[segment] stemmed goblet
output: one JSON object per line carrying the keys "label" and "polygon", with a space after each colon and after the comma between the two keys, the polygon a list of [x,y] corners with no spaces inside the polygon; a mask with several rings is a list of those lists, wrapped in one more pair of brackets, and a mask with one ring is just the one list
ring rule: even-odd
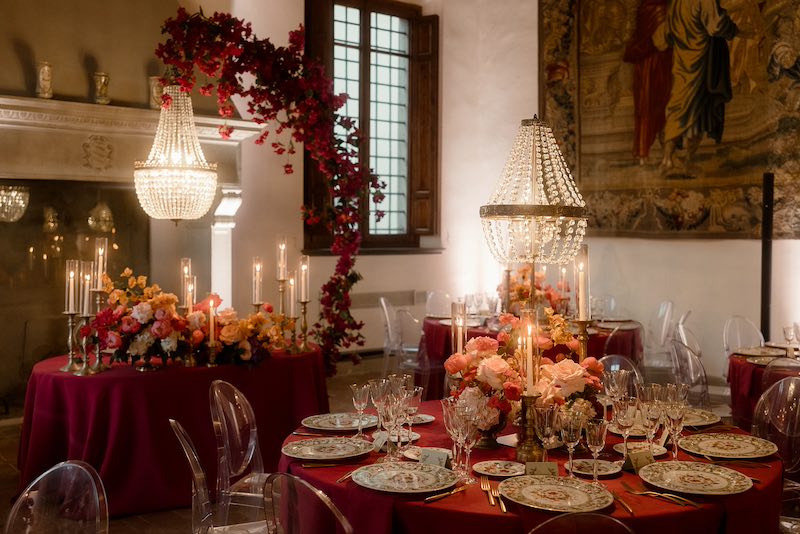
{"label": "stemmed goblet", "polygon": [[458,406],[456,410],[457,423],[459,427],[459,441],[463,448],[465,455],[462,473],[462,481],[466,484],[472,484],[477,482],[475,478],[471,476],[471,462],[470,464],[471,451],[477,440],[479,435],[477,426],[475,422],[474,412],[466,407]]}
{"label": "stemmed goblet", "polygon": [[787,343],[787,348],[786,352],[788,356],[794,357],[795,353],[792,345],[792,341],[794,340],[795,335],[794,326],[785,326],[783,329],[784,340],[785,339]]}
{"label": "stemmed goblet", "polygon": [[361,385],[357,384],[351,384],[350,386],[352,393],[354,409],[356,409],[358,416],[358,432],[354,437],[357,439],[365,439],[365,436],[363,432],[363,413],[369,401],[370,388],[369,384],[365,384]]}
{"label": "stemmed goblet", "polygon": [[460,473],[460,461],[459,432],[458,425],[456,421],[456,411],[457,399],[450,397],[441,400],[443,421],[445,428],[453,443],[452,448],[452,463],[454,472]]}
{"label": "stemmed goblet", "polygon": [[543,447],[543,461],[547,461],[547,457],[548,445],[551,444],[558,431],[557,430],[559,407],[554,404],[547,406],[537,406],[534,408],[535,418],[535,429],[537,436],[542,443]]}
{"label": "stemmed goblet", "polygon": [[600,485],[598,481],[598,458],[599,454],[603,449],[605,445],[608,423],[606,419],[595,418],[587,421],[585,425],[586,438],[587,446],[592,453],[593,461],[593,484]]}
{"label": "stemmed goblet", "polygon": [[562,440],[568,448],[569,460],[568,459],[569,478],[576,478],[573,471],[573,458],[574,450],[581,438],[581,433],[583,426],[584,419],[583,415],[569,412],[562,412],[560,418],[561,434]]}
{"label": "stemmed goblet", "polygon": [[678,448],[678,444],[680,439],[680,435],[683,428],[683,421],[685,414],[686,407],[685,403],[677,401],[669,402],[664,406],[664,411],[666,420],[673,444],[673,460],[677,460]]}
{"label": "stemmed goblet", "polygon": [[400,449],[405,450],[410,446],[412,433],[413,420],[417,413],[421,402],[423,390],[423,386],[416,386],[406,390],[406,411],[405,420],[408,425],[408,441]]}
{"label": "stemmed goblet", "polygon": [[614,400],[613,406],[614,412],[614,420],[616,424],[623,436],[623,457],[622,461],[623,465],[627,459],[628,451],[627,444],[630,432],[635,422],[637,410],[637,398],[625,395]]}

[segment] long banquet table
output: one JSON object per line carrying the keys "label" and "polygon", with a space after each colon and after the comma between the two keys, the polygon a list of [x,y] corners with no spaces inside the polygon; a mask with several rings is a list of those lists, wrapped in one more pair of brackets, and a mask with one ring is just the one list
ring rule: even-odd
{"label": "long banquet table", "polygon": [[[433,532],[457,532],[461,534],[513,534],[524,533],[556,514],[519,505],[508,501],[508,514],[503,514],[499,507],[489,507],[486,494],[476,484],[457,494],[429,504],[424,503],[422,497],[383,493],[360,487],[350,479],[343,483],[337,483],[337,479],[359,466],[374,463],[380,455],[371,451],[367,457],[332,467],[305,468],[302,461],[283,456],[278,469],[298,475],[326,493],[347,517],[358,534],[425,534]],[[624,499],[635,511],[632,516],[616,503],[601,511],[624,522],[637,532],[673,534],[677,532],[708,532],[732,534],[744,534],[777,532],[781,503],[782,481],[782,464],[777,457],[769,457],[762,467],[734,467],[734,469],[761,480],[745,493],[726,496],[691,496],[701,507],[681,506],[645,496],[627,494],[623,482],[640,489],[645,485],[638,476],[628,472],[600,479],[606,486]],[[444,430],[439,403],[435,401],[423,402],[420,412],[434,415],[437,420],[427,425],[414,425],[414,431],[421,433],[418,446],[450,447],[451,443]],[[515,448],[502,447],[495,450],[473,450],[472,463],[489,459],[514,459]],[[567,455],[562,449],[550,450],[550,460],[558,461],[560,476],[567,474],[563,465]],[[621,442],[621,437],[609,433],[605,452],[611,451],[613,444]],[[702,460],[680,450],[679,460]],[[307,438],[289,436],[284,443]],[[513,431],[508,426],[504,434]]]}
{"label": "long banquet table", "polygon": [[187,461],[168,423],[169,418],[178,419],[192,438],[211,486],[216,479],[216,445],[209,409],[209,389],[211,382],[218,379],[228,381],[241,390],[251,403],[256,415],[261,450],[266,470],[273,471],[278,463],[282,438],[296,427],[305,416],[329,411],[324,366],[320,350],[316,350],[296,355],[276,354],[253,367],[230,365],[190,368],[177,366],[146,373],[137,372],[128,365],[116,364],[108,371],[91,377],[77,377],[57,370],[65,364],[65,356],[47,359],[35,365],[27,387],[18,459],[21,490],[37,476],[56,463],[69,459],[84,460],[97,469],[106,489],[111,514],[116,516],[191,506],[191,477]]}
{"label": "long banquet table", "polygon": [[[426,387],[425,399],[438,399],[444,397],[444,374],[443,363],[452,354],[451,329],[449,325],[445,324],[438,318],[426,317],[423,323],[423,337],[420,342],[420,350],[425,349],[429,363],[429,376]],[[629,327],[637,323],[630,323],[617,330],[609,344],[608,353],[626,356],[639,365],[643,358],[641,332],[639,328]],[[589,356],[602,357],[606,348],[606,343],[614,329],[591,328],[587,351]],[[467,329],[467,339],[482,336],[496,337],[498,332],[483,326]],[[557,346],[545,352],[547,356],[556,354],[560,351],[566,351],[566,347]]]}

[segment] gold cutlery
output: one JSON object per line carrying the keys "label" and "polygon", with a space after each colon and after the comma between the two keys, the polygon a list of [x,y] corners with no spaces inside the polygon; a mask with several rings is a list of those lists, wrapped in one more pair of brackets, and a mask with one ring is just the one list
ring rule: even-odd
{"label": "gold cutlery", "polygon": [[500,505],[501,510],[503,513],[507,513],[507,509],[505,504],[499,491],[499,487],[494,487],[490,489],[491,493],[491,494]]}
{"label": "gold cutlery", "polygon": [[438,494],[432,495],[424,499],[424,503],[428,503],[436,501],[452,495],[465,490],[469,487],[467,485],[463,485],[452,490]]}
{"label": "gold cutlery", "polygon": [[486,475],[480,475],[480,486],[482,491],[486,492],[489,502],[490,506],[495,506],[496,504],[493,496],[491,492],[490,484]]}
{"label": "gold cutlery", "polygon": [[300,465],[304,468],[317,468],[334,467],[341,466],[344,464],[328,463],[303,463]]}
{"label": "gold cutlery", "polygon": [[626,491],[631,494],[649,496],[655,498],[659,498],[675,504],[683,506],[690,505],[696,508],[701,507],[698,503],[682,496],[671,493],[648,490],[636,490],[623,480],[622,484]]}
{"label": "gold cutlery", "polygon": [[707,455],[703,455],[704,458],[710,462],[719,465],[727,465],[744,467],[757,468],[771,468],[771,464],[762,463],[757,461],[741,459],[715,459]]}
{"label": "gold cutlery", "polygon": [[353,474],[354,472],[358,470],[358,468],[357,468],[350,471],[335,481],[338,483],[341,483],[345,481],[350,478]]}
{"label": "gold cutlery", "polygon": [[613,497],[630,515],[634,515],[634,512],[631,506],[618,495],[615,491],[611,491],[611,493]]}

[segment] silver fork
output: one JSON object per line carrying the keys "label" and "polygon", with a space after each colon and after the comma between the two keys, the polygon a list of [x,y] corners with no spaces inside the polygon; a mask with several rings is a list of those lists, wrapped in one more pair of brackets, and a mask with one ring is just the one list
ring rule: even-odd
{"label": "silver fork", "polygon": [[486,492],[489,502],[492,507],[496,505],[494,497],[492,493],[488,478],[486,475],[481,475],[480,480],[480,486],[482,491]]}
{"label": "silver fork", "polygon": [[491,490],[491,494],[500,505],[501,510],[503,513],[507,513],[507,509],[505,504],[501,496],[499,491],[499,487],[492,487]]}

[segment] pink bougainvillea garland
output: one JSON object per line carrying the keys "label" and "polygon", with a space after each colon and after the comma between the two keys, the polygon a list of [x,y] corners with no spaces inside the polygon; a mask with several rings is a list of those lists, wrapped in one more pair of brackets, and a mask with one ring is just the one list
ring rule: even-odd
{"label": "pink bougainvillea garland", "polygon": [[[289,33],[289,46],[277,47],[267,39],[259,39],[254,35],[250,24],[224,13],[216,13],[209,18],[201,13],[190,14],[180,7],[175,17],[167,20],[161,30],[169,38],[157,47],[156,54],[172,70],[170,83],[178,83],[188,92],[197,85],[196,70],[204,77],[198,91],[205,95],[216,94],[219,112],[222,117],[232,117],[234,109],[230,99],[235,95],[244,98],[255,122],[265,126],[255,143],[263,144],[270,135],[270,126],[276,137],[286,130],[290,131],[289,142],[272,139],[271,146],[277,154],[294,154],[296,143],[302,143],[326,178],[331,201],[322,214],[303,207],[303,217],[307,224],[326,223],[333,234],[332,252],[339,256],[334,273],[322,287],[320,321],[315,325],[317,338],[325,355],[328,372],[333,375],[340,350],[354,344],[363,346],[362,323],[354,319],[350,312],[350,290],[361,277],[354,267],[362,239],[359,228],[362,194],[368,187],[374,202],[380,202],[383,198],[378,181],[362,170],[358,162],[359,133],[350,119],[336,114],[347,96],[334,94],[332,81],[321,66],[305,57],[303,27]],[[227,126],[220,129],[222,137],[230,136],[231,130]],[[283,166],[285,174],[293,174],[292,165],[287,163]]]}

